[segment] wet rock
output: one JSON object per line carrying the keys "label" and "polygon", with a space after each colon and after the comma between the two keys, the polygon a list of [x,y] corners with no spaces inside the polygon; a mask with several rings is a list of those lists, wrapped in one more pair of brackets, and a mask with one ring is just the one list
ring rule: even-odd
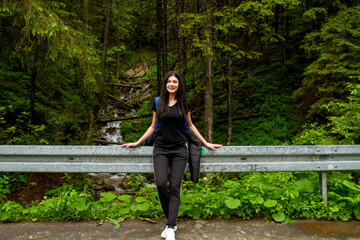
{"label": "wet rock", "polygon": [[[122,173],[110,174],[112,173],[90,173],[89,175],[91,183],[91,187],[92,189],[98,191],[96,192],[108,191],[112,191],[116,194],[134,194],[134,190],[132,189],[128,189],[128,184],[130,180],[128,174]],[[139,182],[140,182],[140,187],[144,187],[148,186],[154,188],[155,188],[155,185],[149,181],[146,177],[139,177],[135,180]]]}
{"label": "wet rock", "polygon": [[197,222],[196,220],[195,229],[199,230],[199,229],[203,228],[206,223],[206,221],[202,220],[198,220]]}
{"label": "wet rock", "polygon": [[156,185],[153,183],[145,183],[144,186],[145,187],[153,188],[156,189]]}
{"label": "wet rock", "polygon": [[151,182],[149,181],[144,177],[138,177],[137,180],[138,181],[143,185],[148,184]]}
{"label": "wet rock", "polygon": [[200,229],[204,226],[203,225],[199,223],[196,223],[195,225],[195,229],[199,230]]}
{"label": "wet rock", "polygon": [[94,190],[101,191],[114,191],[120,193],[124,193],[124,192],[121,187],[122,183],[126,177],[126,174],[120,173],[115,174],[105,173],[91,173],[89,174],[92,185],[91,186]]}

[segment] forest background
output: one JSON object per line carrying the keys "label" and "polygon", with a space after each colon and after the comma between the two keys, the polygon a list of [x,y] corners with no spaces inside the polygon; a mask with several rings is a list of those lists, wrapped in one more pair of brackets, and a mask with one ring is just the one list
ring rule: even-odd
{"label": "forest background", "polygon": [[[360,8],[357,0],[261,0],[198,0],[194,1],[178,0],[110,0],[82,1],[6,0],[0,4],[0,89],[0,144],[94,144],[99,137],[100,129],[106,122],[121,120],[121,134],[127,142],[136,140],[145,132],[151,121],[151,107],[162,83],[162,78],[168,70],[177,70],[183,76],[192,110],[192,120],[208,141],[230,145],[354,144],[360,144]],[[355,172],[346,175],[346,179],[355,184],[359,184],[359,174]],[[130,69],[135,70],[139,68],[145,70],[143,75],[129,74]],[[118,118],[107,112],[109,105],[118,111]],[[124,117],[132,109],[136,110],[136,115]],[[360,195],[356,195],[356,203],[360,203]],[[357,191],[360,187],[351,185]]]}

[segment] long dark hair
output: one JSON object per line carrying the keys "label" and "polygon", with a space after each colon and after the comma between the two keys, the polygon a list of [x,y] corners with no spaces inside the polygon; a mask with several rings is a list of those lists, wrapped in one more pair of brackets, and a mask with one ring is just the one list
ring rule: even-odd
{"label": "long dark hair", "polygon": [[170,76],[174,76],[178,79],[179,83],[179,86],[175,97],[177,100],[178,105],[179,113],[181,117],[185,117],[187,108],[188,108],[188,101],[186,96],[186,92],[184,83],[179,73],[175,71],[169,71],[164,77],[164,79],[160,94],[160,98],[158,102],[157,109],[157,117],[159,118],[166,116],[169,110],[169,94],[166,88],[167,83]]}

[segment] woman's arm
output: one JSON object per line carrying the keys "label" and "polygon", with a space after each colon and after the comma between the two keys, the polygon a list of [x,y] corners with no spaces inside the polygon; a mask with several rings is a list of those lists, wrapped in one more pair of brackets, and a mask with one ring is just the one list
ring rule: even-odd
{"label": "woman's arm", "polygon": [[211,149],[216,150],[216,148],[218,148],[222,146],[221,144],[215,144],[207,142],[201,135],[193,123],[192,124],[191,115],[189,111],[186,116],[186,120],[189,128],[194,134],[206,147]]}
{"label": "woman's arm", "polygon": [[148,129],[138,141],[133,143],[126,143],[121,145],[121,147],[137,147],[141,145],[147,139],[148,139],[155,130],[157,120],[156,113],[157,112],[153,111],[153,116],[152,123]]}

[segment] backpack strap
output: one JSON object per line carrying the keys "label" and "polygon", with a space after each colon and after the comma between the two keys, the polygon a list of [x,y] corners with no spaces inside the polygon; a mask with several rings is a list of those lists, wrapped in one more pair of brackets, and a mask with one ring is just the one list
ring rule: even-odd
{"label": "backpack strap", "polygon": [[[156,97],[155,100],[155,111],[157,111],[157,107],[158,101],[160,97]],[[158,126],[158,121],[157,119],[155,130],[155,132],[157,132]]]}
{"label": "backpack strap", "polygon": [[186,118],[184,120],[184,126],[187,133],[190,133],[190,130],[187,123]]}
{"label": "backpack strap", "polygon": [[[184,126],[187,133],[190,133],[190,130],[187,123],[186,118],[184,120]],[[156,97],[155,100],[155,110],[157,110],[157,107],[158,101],[160,97]],[[155,132],[156,132],[158,128],[158,119],[156,123]]]}

